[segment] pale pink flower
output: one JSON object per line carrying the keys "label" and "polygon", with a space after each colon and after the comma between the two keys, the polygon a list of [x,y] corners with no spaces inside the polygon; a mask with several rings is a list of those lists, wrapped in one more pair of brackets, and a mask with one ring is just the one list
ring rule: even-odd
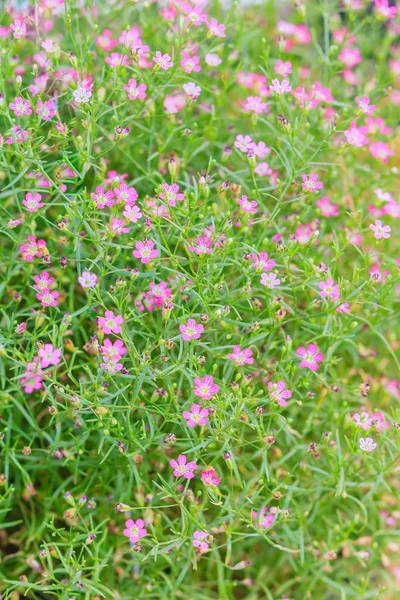
{"label": "pale pink flower", "polygon": [[356,127],[354,123],[352,123],[350,128],[344,131],[344,134],[348,143],[353,146],[360,147],[365,146],[369,141],[367,137]]}
{"label": "pale pink flower", "polygon": [[260,281],[262,285],[266,286],[270,289],[274,289],[276,287],[280,285],[280,279],[278,279],[276,274],[274,273],[262,273]]}
{"label": "pale pink flower", "polygon": [[152,259],[157,257],[159,253],[158,249],[154,249],[155,243],[150,240],[143,240],[145,241],[140,241],[136,243],[135,247],[136,249],[131,253],[135,258],[140,259],[143,264],[149,263]]}
{"label": "pale pink flower", "polygon": [[161,69],[166,70],[171,69],[174,65],[175,64],[171,61],[171,57],[167,54],[163,54],[163,56],[160,51],[157,51],[153,60]]}
{"label": "pale pink flower", "polygon": [[51,54],[55,52],[56,48],[54,43],[51,39],[47,39],[41,43],[41,47],[44,49],[47,54]]}
{"label": "pale pink flower", "polygon": [[114,193],[111,189],[105,192],[103,186],[96,186],[96,192],[90,194],[92,199],[95,203],[97,208],[102,209],[106,206],[110,207],[115,204],[114,197]]}
{"label": "pale pink flower", "polygon": [[189,319],[186,325],[182,324],[179,327],[179,329],[182,334],[182,339],[185,341],[189,341],[192,339],[200,339],[201,334],[204,330],[203,324],[197,324],[194,319]]}
{"label": "pale pink flower", "polygon": [[210,400],[219,390],[219,386],[213,382],[213,377],[207,375],[203,377],[203,379],[199,378],[195,378],[194,381],[195,386],[194,391],[195,395],[202,398],[206,400]]}
{"label": "pale pink flower", "polygon": [[195,100],[199,97],[202,89],[193,82],[190,82],[182,85],[186,95],[193,100]]}
{"label": "pale pink flower", "polygon": [[216,18],[211,18],[209,22],[206,23],[210,33],[215,36],[223,38],[226,37],[225,31],[226,27],[224,24],[219,24]]}
{"label": "pale pink flower", "polygon": [[251,257],[253,261],[252,266],[259,271],[269,271],[274,268],[276,264],[275,260],[268,258],[268,252],[261,252],[258,257],[256,253],[252,253]]}
{"label": "pale pink flower", "polygon": [[180,63],[186,73],[189,74],[192,72],[197,72],[201,71],[200,62],[199,58],[195,55],[192,56],[187,53],[183,51],[182,54],[182,59]]}
{"label": "pale pink flower", "polygon": [[213,542],[213,537],[206,532],[199,531],[195,531],[193,534],[193,539],[192,543],[194,547],[198,549],[199,552],[206,552],[209,548],[209,543]]}
{"label": "pale pink flower", "polygon": [[382,239],[382,238],[386,239],[390,238],[391,227],[387,225],[383,225],[381,221],[376,219],[375,224],[370,224],[369,228],[372,230],[376,239]]}
{"label": "pale pink flower", "polygon": [[123,317],[120,315],[115,316],[113,311],[107,310],[105,313],[104,317],[98,317],[97,320],[98,327],[102,329],[105,334],[111,334],[109,333],[119,334],[123,331],[121,326],[124,321]]}
{"label": "pale pink flower", "polygon": [[44,102],[39,98],[37,105],[36,113],[45,121],[49,121],[56,113],[56,106],[53,100],[48,100]]}
{"label": "pale pink flower", "polygon": [[272,513],[266,511],[269,510],[265,507],[263,507],[259,514],[255,511],[251,512],[252,517],[255,522],[254,525],[259,528],[267,529],[271,526],[275,519],[275,515]]}
{"label": "pale pink flower", "polygon": [[129,227],[125,227],[125,220],[123,219],[117,219],[111,216],[111,220],[108,226],[109,231],[114,235],[119,235],[124,233],[128,233],[131,229]]}
{"label": "pale pink flower", "polygon": [[254,143],[251,137],[252,136],[247,135],[245,136],[241,135],[237,135],[234,143],[234,147],[238,149],[243,153],[247,153],[250,148],[251,150]]}
{"label": "pale pink flower", "polygon": [[270,90],[278,94],[278,95],[282,95],[291,91],[292,89],[290,82],[286,79],[281,80],[283,81],[279,81],[279,79],[273,79],[270,88]]}
{"label": "pale pink flower", "polygon": [[187,425],[190,427],[195,427],[198,425],[202,426],[207,424],[208,420],[209,410],[201,407],[197,404],[192,404],[190,411],[183,411],[182,415],[187,421]]}
{"label": "pale pink flower", "polygon": [[190,24],[197,26],[201,26],[202,23],[206,22],[208,16],[202,10],[200,6],[193,7],[188,3],[185,8],[184,12],[186,16],[186,21]]}
{"label": "pale pink flower", "polygon": [[36,298],[41,302],[42,306],[46,307],[51,306],[57,306],[59,303],[57,299],[60,295],[58,291],[50,291],[50,289],[46,288],[45,289],[41,291],[42,292],[36,294]]}
{"label": "pale pink flower", "polygon": [[26,27],[24,23],[20,20],[19,19],[15,19],[14,23],[10,24],[10,29],[14,32],[12,36],[16,39],[19,39],[26,36]]}
{"label": "pale pink flower", "polygon": [[118,359],[122,357],[127,351],[122,340],[117,340],[113,343],[109,338],[105,338],[103,344],[103,346],[101,346],[100,350],[103,356],[109,358]]}
{"label": "pale pink flower", "polygon": [[252,352],[249,347],[242,350],[238,344],[233,347],[233,352],[226,357],[235,362],[237,366],[242,366],[246,364],[254,364],[254,359],[252,356]]}
{"label": "pale pink flower", "polygon": [[377,11],[384,19],[391,19],[395,18],[397,13],[397,9],[396,6],[390,6],[388,0],[374,0]]}
{"label": "pale pink flower", "polygon": [[307,349],[301,346],[296,351],[297,355],[301,357],[302,359],[300,363],[300,368],[308,368],[313,372],[317,371],[319,368],[318,362],[319,363],[323,362],[325,356],[321,353],[316,345],[312,343],[308,345]]}
{"label": "pale pink flower", "polygon": [[115,374],[120,371],[121,371],[123,367],[122,363],[119,362],[120,357],[119,356],[113,357],[104,356],[103,359],[104,362],[100,364],[100,367],[106,370],[107,372],[111,374]]}
{"label": "pale pink flower", "polygon": [[10,109],[13,110],[16,116],[29,115],[33,112],[31,107],[29,101],[25,101],[22,97],[16,97],[14,101],[8,105]]}
{"label": "pale pink flower", "polygon": [[147,531],[144,526],[144,522],[142,519],[138,519],[135,521],[129,518],[125,523],[125,528],[123,531],[123,535],[129,538],[129,541],[134,544],[138,542],[139,540],[147,535]]}
{"label": "pale pink flower", "polygon": [[76,103],[79,104],[84,103],[82,104],[89,103],[92,94],[93,93],[82,84],[84,83],[80,84],[77,90],[73,91],[73,98]]}
{"label": "pale pink flower", "polygon": [[185,195],[179,191],[179,186],[176,184],[169,185],[165,183],[161,185],[162,190],[159,195],[160,198],[165,201],[171,206],[176,206],[176,201],[180,201],[184,200]]}
{"label": "pale pink flower", "polygon": [[40,292],[46,289],[50,289],[50,287],[54,282],[54,278],[50,276],[48,272],[43,272],[39,275],[35,275],[34,278],[35,283],[33,286],[34,289]]}
{"label": "pale pink flower", "polygon": [[248,96],[245,103],[243,108],[244,112],[248,113],[253,112],[256,114],[261,114],[266,110],[267,106],[267,104],[261,100],[262,99],[258,96]]}
{"label": "pale pink flower", "polygon": [[123,212],[123,216],[131,222],[136,223],[143,215],[141,211],[137,205],[132,205],[126,204]]}
{"label": "pale pink flower", "polygon": [[196,246],[190,246],[189,249],[190,250],[195,253],[199,255],[211,254],[212,252],[212,239],[208,237],[204,236],[199,236],[196,240]]}
{"label": "pale pink flower", "polygon": [[339,214],[339,209],[338,205],[332,204],[330,202],[328,197],[327,196],[323,196],[322,198],[316,201],[316,204],[319,209],[324,217],[328,218],[333,217],[337,217]]}
{"label": "pale pink flower", "polygon": [[83,271],[81,276],[78,277],[78,281],[82,287],[82,288],[86,289],[95,287],[98,279],[97,275],[89,271]]}
{"label": "pale pink flower", "polygon": [[376,449],[377,445],[378,444],[374,442],[372,438],[368,437],[366,439],[362,438],[360,438],[359,443],[360,449],[365,452],[371,452]]}
{"label": "pale pink flower", "polygon": [[377,159],[383,161],[381,162],[387,163],[389,157],[394,156],[395,153],[393,149],[389,148],[389,146],[384,142],[379,141],[370,144],[369,147],[372,156]]}
{"label": "pale pink flower", "polygon": [[350,309],[349,304],[350,303],[346,302],[341,304],[336,308],[336,312],[350,314]]}
{"label": "pale pink flower", "polygon": [[197,464],[193,461],[187,462],[187,457],[181,453],[176,461],[175,459],[170,460],[170,466],[174,469],[173,474],[177,477],[184,477],[187,479],[191,479],[195,477],[193,471],[197,468]]}

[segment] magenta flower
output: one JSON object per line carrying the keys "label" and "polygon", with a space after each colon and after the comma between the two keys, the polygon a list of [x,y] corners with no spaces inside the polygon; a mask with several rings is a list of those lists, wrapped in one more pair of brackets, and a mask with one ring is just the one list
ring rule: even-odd
{"label": "magenta flower", "polygon": [[26,207],[29,212],[35,212],[40,208],[44,206],[44,203],[41,202],[42,197],[41,194],[37,193],[32,194],[31,192],[28,192],[25,197],[25,198],[22,202],[22,204]]}
{"label": "magenta flower", "polygon": [[201,472],[201,476],[203,483],[207,486],[217,486],[219,485],[221,481],[220,477],[218,477],[214,469],[210,468],[206,470]]}
{"label": "magenta flower", "polygon": [[194,381],[195,386],[194,393],[197,396],[202,398],[206,400],[210,400],[219,390],[219,386],[213,382],[213,377],[206,375],[203,379],[199,378],[195,378]]}
{"label": "magenta flower", "polygon": [[49,121],[56,113],[56,106],[53,100],[49,100],[44,102],[39,98],[37,105],[36,113],[45,121]]}
{"label": "magenta flower", "polygon": [[165,183],[161,186],[162,190],[159,195],[160,198],[165,201],[171,206],[176,206],[176,201],[180,201],[184,200],[184,193],[179,193],[179,186],[176,184],[169,185]]}
{"label": "magenta flower", "polygon": [[275,519],[275,515],[272,513],[266,511],[269,510],[265,507],[263,507],[258,515],[257,511],[252,511],[251,515],[255,523],[254,522],[255,527],[266,529],[269,528]]}
{"label": "magenta flower", "polygon": [[302,187],[304,191],[313,192],[313,193],[318,191],[318,190],[323,188],[323,183],[319,181],[318,180],[318,175],[314,173],[309,173],[311,174],[307,175],[303,173],[302,176]]}
{"label": "magenta flower", "polygon": [[97,275],[89,271],[83,271],[81,276],[78,277],[78,281],[82,287],[82,288],[86,289],[95,287],[98,279]]}
{"label": "magenta flower", "polygon": [[320,292],[321,297],[326,298],[331,302],[340,300],[340,288],[338,284],[335,285],[334,280],[329,277],[325,282],[321,282],[317,285],[321,291]]}
{"label": "magenta flower", "polygon": [[290,399],[292,397],[292,393],[289,389],[285,389],[286,385],[283,381],[279,381],[276,383],[268,382],[268,388],[270,397],[276,401],[280,406],[287,406],[289,402],[286,402],[286,399]]}
{"label": "magenta flower", "polygon": [[276,63],[274,67],[274,71],[283,77],[287,77],[288,75],[292,73],[292,66],[291,62],[288,61],[284,62],[283,61],[279,59]]}
{"label": "magenta flower", "polygon": [[365,146],[369,141],[367,137],[352,123],[350,128],[344,131],[344,134],[348,143],[353,146],[360,147]]}
{"label": "magenta flower", "polygon": [[122,203],[126,205],[130,205],[130,206],[134,205],[138,198],[138,193],[134,187],[130,187],[124,183],[120,183],[120,186],[113,189],[113,191],[117,199],[117,203]]}
{"label": "magenta flower", "polygon": [[119,356],[113,357],[103,356],[103,360],[104,362],[100,364],[100,367],[104,369],[111,374],[114,374],[122,370],[123,366],[119,361],[120,357]]}
{"label": "magenta flower", "polygon": [[187,411],[183,411],[182,415],[187,421],[187,425],[190,427],[194,427],[198,425],[202,426],[207,424],[208,420],[209,410],[202,408],[197,404],[193,404],[191,407],[191,412]]}
{"label": "magenta flower", "polygon": [[147,87],[144,83],[137,85],[136,79],[129,79],[128,84],[123,86],[128,93],[128,97],[130,100],[137,99],[146,99],[146,91]]}
{"label": "magenta flower", "polygon": [[51,306],[57,306],[59,303],[57,299],[60,295],[58,291],[51,291],[47,288],[46,288],[41,291],[41,293],[36,294],[36,298],[41,302],[42,306],[46,307]]}
{"label": "magenta flower", "polygon": [[372,232],[373,230],[374,236],[377,239],[386,239],[390,238],[391,227],[387,225],[383,225],[381,221],[376,219],[375,224],[371,224],[369,227]]}
{"label": "magenta flower", "polygon": [[262,273],[260,281],[262,285],[266,286],[270,289],[274,289],[276,287],[280,285],[280,279],[278,279],[276,274],[274,273]]}
{"label": "magenta flower", "polygon": [[296,351],[297,355],[301,357],[302,359],[300,363],[300,368],[308,368],[313,372],[317,371],[319,368],[318,362],[319,363],[323,362],[325,356],[321,353],[316,345],[312,343],[308,345],[307,349],[301,346]]}
{"label": "magenta flower", "polygon": [[235,345],[233,348],[233,352],[226,357],[236,362],[236,366],[242,366],[246,364],[254,364],[254,359],[252,356],[252,351],[248,348],[241,350],[240,345]]}
{"label": "magenta flower", "polygon": [[147,531],[144,527],[144,522],[142,519],[138,519],[135,521],[129,518],[125,523],[125,528],[123,531],[123,535],[129,538],[130,543],[135,543],[139,541],[139,540],[147,535]]}
{"label": "magenta flower", "polygon": [[258,257],[256,253],[252,253],[251,257],[253,261],[252,266],[253,267],[258,270],[269,271],[274,268],[276,264],[275,260],[268,258],[268,252],[261,252]]}
{"label": "magenta flower", "polygon": [[44,255],[47,251],[46,244],[45,240],[41,239],[36,242],[36,236],[29,235],[25,244],[20,244],[19,249],[22,254],[23,258],[28,262],[32,262],[36,256],[38,258]]}
{"label": "magenta flower", "polygon": [[103,344],[103,345],[100,349],[103,356],[110,358],[120,359],[127,351],[122,340],[117,340],[113,343],[109,338],[105,338]]}
{"label": "magenta flower", "polygon": [[40,359],[40,367],[45,368],[51,365],[55,366],[61,362],[61,358],[62,354],[60,349],[55,349],[52,344],[45,344],[43,348],[39,348],[38,355]]}
{"label": "magenta flower", "polygon": [[206,24],[209,30],[210,34],[211,34],[217,37],[222,37],[222,38],[226,37],[226,34],[224,33],[226,28],[224,24],[219,24],[216,18],[211,18]]}
{"label": "magenta flower", "polygon": [[108,225],[109,230],[113,236],[118,235],[125,233],[129,233],[130,229],[129,227],[125,227],[125,220],[123,219],[117,219],[113,217],[111,217],[111,221]]}
{"label": "magenta flower", "polygon": [[153,241],[149,240],[143,240],[145,241],[140,241],[136,243],[135,248],[136,248],[132,253],[133,257],[140,259],[143,264],[149,263],[152,259],[157,257],[159,253],[157,249],[153,249],[155,245]]}
{"label": "magenta flower", "polygon": [[208,237],[204,236],[199,236],[196,241],[196,246],[190,246],[189,249],[190,251],[194,252],[199,255],[211,254],[212,252],[212,239]]}
{"label": "magenta flower", "polygon": [[114,333],[115,334],[119,334],[123,331],[121,326],[124,321],[123,317],[120,315],[114,316],[114,312],[109,310],[105,312],[104,317],[98,317],[97,320],[98,325],[102,330],[106,334]]}
{"label": "magenta flower", "polygon": [[246,195],[242,195],[242,197],[241,198],[237,200],[239,205],[245,213],[253,213],[251,214],[257,213],[257,209],[258,203],[255,201],[249,201]]}
{"label": "magenta flower", "polygon": [[370,115],[374,113],[376,109],[376,105],[372,105],[371,106],[369,97],[365,96],[360,99],[359,97],[356,97],[356,101],[360,111],[366,115]]}
{"label": "magenta flower", "polygon": [[197,324],[194,319],[189,319],[186,325],[182,324],[179,327],[179,329],[182,334],[182,339],[185,341],[189,341],[192,339],[199,339],[201,334],[204,330],[203,324]]}
{"label": "magenta flower", "polygon": [[27,372],[25,376],[21,380],[21,385],[23,386],[25,393],[29,394],[33,393],[33,391],[41,389],[43,380],[40,375]]}
{"label": "magenta flower", "polygon": [[338,205],[332,204],[330,202],[328,197],[327,196],[323,196],[322,198],[316,201],[316,204],[319,209],[324,217],[328,218],[333,217],[337,217],[339,214],[339,209]]}
{"label": "magenta flower", "polygon": [[105,192],[103,186],[96,186],[96,193],[90,193],[91,197],[95,203],[97,208],[102,209],[106,206],[110,207],[114,205],[115,201],[114,200],[114,192],[111,190]]}
{"label": "magenta flower", "polygon": [[14,23],[10,24],[10,29],[14,32],[12,36],[16,39],[19,39],[25,36],[26,32],[26,27],[24,23],[20,20],[19,19],[15,19]]}
{"label": "magenta flower", "polygon": [[173,474],[177,477],[184,477],[187,479],[191,479],[195,477],[193,471],[197,468],[197,464],[193,461],[187,463],[187,459],[185,455],[181,454],[178,457],[177,461],[174,459],[170,460],[170,466],[174,469]]}
{"label": "magenta flower", "polygon": [[200,59],[195,55],[191,55],[183,51],[182,54],[182,59],[180,63],[186,73],[189,74],[193,72],[197,72],[201,71],[200,63]]}

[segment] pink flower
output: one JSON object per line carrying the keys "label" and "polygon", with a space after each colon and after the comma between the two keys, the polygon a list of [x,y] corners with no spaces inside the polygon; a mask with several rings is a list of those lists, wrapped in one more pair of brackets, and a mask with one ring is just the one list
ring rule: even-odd
{"label": "pink flower", "polygon": [[98,279],[97,275],[89,271],[83,271],[81,276],[78,277],[78,281],[82,287],[82,288],[86,289],[95,287]]}
{"label": "pink flower", "polygon": [[123,367],[122,363],[118,362],[120,358],[119,356],[113,357],[103,356],[103,360],[104,362],[100,364],[100,367],[104,369],[109,373],[114,374],[122,370]]}
{"label": "pink flower", "polygon": [[160,51],[157,51],[153,60],[161,69],[166,70],[171,69],[174,65],[175,64],[171,61],[171,57],[167,54],[163,54],[163,56]]}
{"label": "pink flower", "polygon": [[33,393],[34,390],[38,390],[42,388],[42,382],[43,380],[41,376],[37,374],[31,373],[27,371],[25,375],[21,380],[21,385],[23,386],[25,393],[29,394]]}
{"label": "pink flower", "polygon": [[269,271],[276,266],[276,262],[272,259],[268,259],[268,252],[261,252],[258,257],[256,253],[252,253],[251,257],[253,261],[252,267],[260,271]]}
{"label": "pink flower", "polygon": [[171,206],[176,206],[176,201],[180,201],[184,200],[184,193],[179,193],[179,186],[176,184],[169,185],[165,183],[161,185],[162,191],[159,196],[162,200],[166,201]]}
{"label": "pink flower", "polygon": [[132,205],[126,204],[123,212],[123,216],[131,222],[136,223],[143,215],[141,211],[137,205]]}
{"label": "pink flower", "polygon": [[89,103],[89,102],[92,95],[92,92],[84,86],[84,82],[83,82],[79,85],[77,90],[73,91],[73,98],[76,103],[79,104],[84,103],[82,104]]}
{"label": "pink flower", "polygon": [[162,281],[158,284],[151,282],[149,285],[150,290],[148,294],[155,302],[157,306],[160,306],[171,299],[172,295],[171,290],[166,282]]}
{"label": "pink flower", "polygon": [[207,16],[202,10],[200,6],[195,6],[193,9],[189,3],[183,12],[186,14],[186,21],[190,24],[197,26],[201,26],[202,23],[206,22]]}
{"label": "pink flower", "polygon": [[195,100],[199,97],[202,89],[193,82],[188,82],[190,83],[184,84],[182,86],[187,96],[193,100]]}
{"label": "pink flower", "polygon": [[292,397],[292,393],[289,389],[285,389],[286,385],[283,381],[279,381],[276,383],[268,382],[268,388],[270,396],[273,399],[281,406],[287,406],[289,402],[286,402],[286,399],[290,399]]}
{"label": "pink flower", "polygon": [[113,206],[115,202],[114,199],[114,192],[111,190],[104,192],[103,186],[96,186],[96,193],[90,193],[91,197],[95,203],[97,208],[102,209],[106,206]]}
{"label": "pink flower", "polygon": [[147,87],[145,84],[141,84],[137,85],[136,79],[129,79],[128,84],[123,86],[128,93],[128,97],[130,100],[137,99],[146,99],[146,91]]}
{"label": "pink flower", "polygon": [[360,414],[356,413],[352,415],[352,417],[356,426],[363,429],[367,432],[372,426],[372,424],[373,418],[365,411]]}
{"label": "pink flower", "polygon": [[140,241],[136,243],[135,248],[136,248],[132,253],[133,257],[140,259],[143,264],[149,263],[152,259],[157,257],[159,253],[157,249],[153,249],[155,245],[153,241],[149,240],[143,240],[145,241]]}
{"label": "pink flower", "polygon": [[187,52],[182,52],[182,59],[180,63],[186,73],[189,74],[192,72],[197,72],[201,71],[201,68],[199,64],[200,62],[199,58],[196,55],[192,56],[186,53]]}
{"label": "pink flower", "polygon": [[331,301],[338,301],[340,298],[340,290],[339,285],[335,284],[333,279],[329,278],[325,282],[321,282],[317,285],[321,291],[320,292],[321,297],[326,298]]}
{"label": "pink flower", "polygon": [[56,48],[55,47],[54,43],[51,39],[47,39],[41,43],[41,47],[44,49],[47,54],[51,54],[54,53]]}
{"label": "pink flower", "polygon": [[129,518],[125,523],[125,528],[123,531],[123,535],[129,538],[130,543],[135,543],[139,541],[139,540],[147,535],[147,531],[144,527],[144,522],[142,519],[138,519],[135,521]]}
{"label": "pink flower", "polygon": [[234,147],[240,150],[242,152],[247,154],[248,150],[252,148],[253,141],[251,137],[248,135],[244,136],[240,135],[238,135],[234,144]]}
{"label": "pink flower", "polygon": [[119,235],[124,233],[128,233],[131,229],[129,227],[125,227],[125,220],[123,219],[116,219],[113,217],[111,217],[111,221],[108,226],[108,228],[113,235]]}
{"label": "pink flower", "polygon": [[322,198],[316,201],[316,204],[319,209],[324,217],[328,218],[333,217],[337,217],[339,214],[339,209],[338,205],[332,204],[330,202],[328,197],[327,196],[323,196]]}
{"label": "pink flower", "polygon": [[26,207],[29,212],[35,212],[40,208],[44,206],[44,203],[41,202],[42,197],[41,194],[37,193],[32,194],[31,192],[28,192],[25,197],[25,198],[22,202],[22,204]]}
{"label": "pink flower", "polygon": [[251,143],[251,149],[254,153],[257,158],[263,158],[269,154],[270,154],[271,150],[263,141],[261,141],[257,144],[254,142]]}
{"label": "pink flower", "polygon": [[240,345],[234,345],[232,353],[228,355],[228,358],[234,361],[238,366],[242,366],[246,364],[254,364],[254,359],[252,356],[252,351],[248,348],[241,350]]}
{"label": "pink flower", "polygon": [[323,183],[319,181],[318,180],[318,175],[314,173],[309,173],[311,174],[307,175],[303,173],[302,176],[302,187],[304,191],[312,192],[313,193],[318,191],[318,190],[323,188]]}
{"label": "pink flower", "polygon": [[291,72],[292,74],[292,66],[291,62],[288,61],[284,62],[283,61],[279,59],[276,63],[274,67],[275,72],[283,77],[287,77]]}
{"label": "pink flower", "polygon": [[270,86],[270,90],[278,94],[278,95],[282,95],[291,91],[293,89],[292,88],[289,81],[285,79],[281,81],[278,80],[280,79],[276,79],[272,80],[272,85]]}
{"label": "pink flower", "polygon": [[226,37],[226,34],[224,33],[226,28],[224,24],[219,24],[216,18],[211,18],[209,22],[206,23],[210,33],[215,36],[218,37],[222,37],[222,38]]}
{"label": "pink flower", "polygon": [[396,6],[389,6],[389,1],[387,0],[374,0],[377,11],[382,17],[386,19],[390,19],[395,18],[397,13],[397,9]]}
{"label": "pink flower", "polygon": [[194,393],[197,396],[202,398],[206,400],[210,400],[219,390],[219,386],[213,382],[213,377],[207,375],[203,377],[203,379],[199,378],[195,378],[194,381],[195,386]]}
{"label": "pink flower", "polygon": [[114,312],[109,310],[105,312],[104,317],[97,317],[98,328],[99,326],[105,334],[111,334],[109,333],[119,334],[123,331],[121,326],[124,321],[123,317],[120,315],[114,316]]}
{"label": "pink flower", "polygon": [[280,281],[275,273],[262,273],[260,281],[262,285],[266,286],[270,289],[272,289],[280,285]]}
{"label": "pink flower", "polygon": [[22,97],[16,97],[14,102],[9,104],[9,108],[14,111],[14,112],[16,116],[29,115],[33,112],[30,106],[30,105],[29,101],[25,101]]}
{"label": "pink flower", "polygon": [[389,148],[389,146],[384,142],[374,142],[369,145],[369,149],[373,157],[387,164],[389,156],[394,156],[395,153],[393,149]]}
{"label": "pink flower", "polygon": [[346,302],[341,304],[336,308],[336,312],[350,314],[349,302]]}
{"label": "pink flower", "polygon": [[243,196],[239,199],[237,201],[241,208],[242,208],[243,212],[253,214],[257,213],[257,209],[258,203],[255,201],[249,201],[246,195],[241,195]]}
{"label": "pink flower", "polygon": [[104,345],[100,348],[101,354],[105,357],[117,359],[121,358],[127,351],[122,340],[117,340],[113,343],[109,338],[105,338],[103,344]]}
{"label": "pink flower", "polygon": [[209,548],[209,543],[213,542],[213,537],[208,534],[208,533],[200,531],[195,531],[193,534],[193,539],[192,543],[195,548],[198,548],[199,553],[200,552],[206,552]]}
{"label": "pink flower", "polygon": [[377,239],[382,239],[382,238],[386,239],[390,238],[391,227],[387,225],[383,225],[381,221],[376,219],[375,224],[370,224],[369,229],[374,232],[374,237]]}
{"label": "pink flower", "polygon": [[120,183],[120,187],[115,187],[113,190],[118,203],[122,203],[126,205],[134,205],[138,198],[138,193],[134,187],[130,187],[124,183]]}
{"label": "pink flower", "polygon": [[350,69],[354,67],[358,64],[361,63],[362,59],[361,54],[358,48],[343,48],[339,55],[339,60],[341,61]]}
{"label": "pink flower", "polygon": [[39,98],[37,105],[36,113],[45,121],[49,121],[56,113],[56,106],[52,99],[44,102]]}
{"label": "pink flower", "polygon": [[179,329],[182,334],[182,339],[185,341],[189,341],[192,339],[199,339],[201,334],[204,330],[203,324],[196,324],[196,321],[193,319],[189,319],[186,325],[182,324],[179,327]]}
{"label": "pink flower", "polygon": [[308,345],[307,349],[301,346],[296,351],[297,355],[301,357],[302,359],[300,363],[300,368],[308,368],[315,373],[319,368],[318,363],[321,363],[324,359],[324,355],[321,353],[316,345],[312,343]]}
{"label": "pink flower", "polygon": [[210,254],[212,253],[212,239],[208,237],[203,236],[199,236],[196,241],[197,246],[193,246],[189,247],[189,250],[199,255]]}
{"label": "pink flower", "polygon": [[15,19],[14,23],[11,24],[10,27],[11,30],[14,31],[13,36],[15,39],[19,39],[23,37],[25,37],[26,31],[26,27],[24,23],[20,20],[19,19]]}
{"label": "pink flower", "polygon": [[45,344],[43,348],[39,348],[38,353],[40,360],[40,367],[45,368],[51,365],[55,366],[61,362],[61,358],[62,354],[60,349],[55,349],[52,344]]}
{"label": "pink flower", "polygon": [[40,276],[36,275],[34,277],[35,285],[34,283],[33,288],[39,292],[50,288],[54,281],[54,278],[50,276],[48,272],[44,272],[39,275]]}
{"label": "pink flower", "polygon": [[244,105],[244,112],[249,113],[249,112],[253,112],[256,114],[261,114],[266,110],[267,106],[266,102],[262,102],[261,98],[257,96],[248,96]]}
{"label": "pink flower", "polygon": [[60,303],[56,300],[60,295],[58,291],[50,291],[50,289],[46,288],[41,291],[41,292],[36,294],[36,298],[41,302],[42,306],[46,307],[51,306],[56,306]]}
{"label": "pink flower", "polygon": [[174,469],[173,474],[177,477],[184,477],[187,479],[191,479],[195,477],[193,472],[197,467],[196,462],[192,461],[187,463],[187,459],[185,455],[181,454],[178,457],[177,461],[174,459],[170,460],[170,466]]}
{"label": "pink flower", "polygon": [[207,486],[217,486],[219,485],[221,481],[220,477],[218,477],[214,469],[210,468],[206,470],[201,472],[201,476],[203,483]]}
{"label": "pink flower", "polygon": [[361,147],[368,144],[368,138],[356,127],[354,123],[352,123],[349,129],[345,130],[344,134],[348,143],[351,145],[358,147]]}
{"label": "pink flower", "polygon": [[255,523],[254,522],[255,527],[264,529],[268,529],[275,520],[275,514],[267,512],[267,508],[263,507],[258,515],[257,511],[252,511],[251,515]]}
{"label": "pink flower", "polygon": [[27,242],[20,245],[19,249],[22,254],[23,258],[28,262],[32,262],[36,256],[38,258],[44,255],[47,251],[46,244],[45,240],[41,239],[36,242],[36,236],[27,236]]}
{"label": "pink flower", "polygon": [[365,452],[371,452],[376,449],[377,445],[378,444],[374,442],[372,438],[368,437],[364,440],[364,438],[360,438],[359,443],[360,449]]}
{"label": "pink flower", "polygon": [[187,411],[183,411],[182,415],[187,421],[187,425],[190,427],[195,427],[198,425],[202,426],[207,424],[208,420],[209,410],[202,408],[197,404],[193,404],[191,407],[191,412]]}
{"label": "pink flower", "polygon": [[106,28],[103,32],[96,37],[96,45],[106,51],[110,51],[119,44],[117,41],[112,39],[112,34],[111,30],[107,29]]}
{"label": "pink flower", "polygon": [[363,98],[356,97],[356,101],[360,111],[366,115],[370,115],[374,113],[376,109],[376,105],[370,105],[370,101],[369,97],[365,96],[361,97]]}

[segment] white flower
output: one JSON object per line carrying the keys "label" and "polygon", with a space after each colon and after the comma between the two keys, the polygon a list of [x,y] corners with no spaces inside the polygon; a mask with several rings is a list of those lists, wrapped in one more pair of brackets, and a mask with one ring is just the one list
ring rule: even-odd
{"label": "white flower", "polygon": [[77,90],[73,92],[73,97],[76,103],[80,104],[81,103],[88,103],[93,93],[82,86],[79,86]]}

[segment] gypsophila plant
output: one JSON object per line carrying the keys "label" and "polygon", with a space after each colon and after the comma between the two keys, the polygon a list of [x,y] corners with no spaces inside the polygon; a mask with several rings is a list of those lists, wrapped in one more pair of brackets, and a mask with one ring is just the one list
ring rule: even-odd
{"label": "gypsophila plant", "polygon": [[348,600],[400,598],[399,307],[400,6],[390,0],[270,0],[253,6],[202,0],[3,0],[0,22],[0,452],[0,599],[125,600]]}

